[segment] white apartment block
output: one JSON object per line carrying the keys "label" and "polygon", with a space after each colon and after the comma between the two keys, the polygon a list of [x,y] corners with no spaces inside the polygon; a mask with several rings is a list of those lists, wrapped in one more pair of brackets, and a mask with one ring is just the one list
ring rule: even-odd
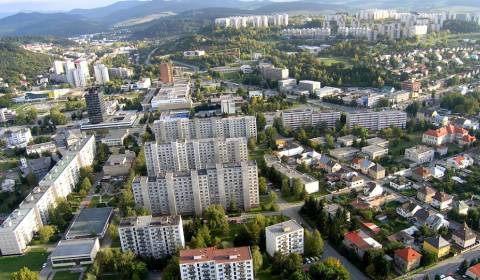
{"label": "white apartment block", "polygon": [[434,149],[423,145],[417,145],[417,146],[405,149],[405,159],[410,160],[416,163],[417,164],[422,164],[430,162],[432,162],[434,158]]}
{"label": "white apartment block", "polygon": [[133,70],[126,68],[119,67],[117,68],[110,68],[109,71],[109,76],[114,77],[123,78],[121,79],[130,78],[133,74]]}
{"label": "white apartment block", "polygon": [[252,16],[236,16],[232,17],[220,18],[215,19],[215,26],[226,28],[232,28],[237,29],[244,28],[250,26],[256,28],[266,28],[270,25],[277,26],[287,26],[289,23],[289,18],[288,14],[276,14],[271,16],[264,15]]}
{"label": "white apartment block", "polygon": [[347,37],[362,38],[371,41],[375,40],[376,37],[373,29],[368,27],[339,27],[337,31],[338,34]]}
{"label": "white apartment block", "polygon": [[285,127],[289,127],[293,129],[297,129],[301,127],[314,127],[324,123],[330,128],[334,127],[337,121],[340,120],[341,112],[327,111],[315,111],[311,109],[307,109],[303,110],[290,110],[281,112],[281,116],[282,122]]}
{"label": "white apartment block", "polygon": [[35,144],[27,146],[26,149],[26,154],[29,155],[36,154],[41,155],[46,152],[52,153],[52,154],[56,152],[57,150],[55,143],[51,142],[47,142],[45,143]]}
{"label": "white apartment block", "polygon": [[280,80],[284,80],[288,79],[289,75],[289,70],[288,68],[284,68],[274,67],[272,64],[268,63],[260,63],[258,67],[259,70],[261,74],[264,78],[276,81]]}
{"label": "white apartment block", "polygon": [[153,128],[157,142],[170,142],[180,140],[198,139],[207,138],[214,138],[218,137],[225,138],[231,138],[244,137],[248,138],[257,136],[256,119],[254,116],[240,116],[234,117],[221,118],[217,117],[205,118],[196,118],[192,119],[184,118],[175,118],[163,117],[153,123]]}
{"label": "white apartment block", "polygon": [[214,247],[199,249],[192,249],[180,251],[179,263],[181,279],[186,280],[253,280],[254,278],[253,262],[250,247],[246,246],[247,247],[238,247],[222,249],[217,249]]}
{"label": "white apartment block", "polygon": [[110,81],[109,72],[107,67],[103,64],[95,64],[94,67],[94,72],[96,84],[100,85],[104,85],[108,82]]}
{"label": "white apartment block", "polygon": [[122,251],[131,251],[137,255],[144,257],[152,257],[158,259],[175,254],[177,250],[185,247],[182,218],[179,216],[161,216],[157,217],[147,216],[130,217],[122,219],[118,228]]}
{"label": "white apartment block", "polygon": [[268,254],[272,256],[278,251],[285,255],[293,253],[303,254],[304,250],[304,230],[302,226],[298,224],[295,220],[291,220],[270,226],[265,229],[266,239],[266,249]]}
{"label": "white apartment block", "polygon": [[0,227],[0,248],[1,254],[6,255],[22,254],[31,240],[35,232],[42,226],[48,223],[48,210],[55,207],[58,199],[65,199],[72,191],[79,180],[80,168],[88,166],[92,164],[95,156],[95,140],[94,135],[79,141],[71,150],[67,151],[63,158],[55,165],[24,200],[15,211],[10,214]]}
{"label": "white apartment block", "polygon": [[7,108],[0,108],[0,123],[9,122],[7,121],[12,121],[14,120],[16,116],[16,112],[15,110],[11,110]]}
{"label": "white apartment block", "polygon": [[327,37],[331,35],[331,29],[329,28],[291,28],[289,29],[285,29],[281,31],[282,36],[296,38],[302,38],[319,39]]}
{"label": "white apartment block", "polygon": [[397,12],[395,10],[377,9],[369,9],[365,10],[362,10],[356,13],[355,15],[357,19],[370,21],[375,20],[380,20],[385,19],[394,18],[397,16]]}
{"label": "white apartment block", "polygon": [[370,111],[347,113],[346,120],[347,127],[350,128],[357,126],[363,127],[373,131],[379,130],[393,126],[395,127],[404,128],[406,127],[407,115],[404,111],[389,110],[384,111],[377,111],[379,112]]}
{"label": "white apartment block", "polygon": [[145,143],[145,156],[148,174],[150,177],[163,172],[186,171],[192,169],[203,169],[217,163],[239,163],[248,160],[247,138],[229,138],[225,139],[219,138],[207,138],[209,139],[188,140],[165,143],[149,142]]}
{"label": "white apartment block", "polygon": [[256,163],[252,161],[236,164],[219,164],[203,169],[180,172],[159,174],[155,177],[136,177],[133,182],[133,191],[136,204],[147,209],[154,215],[160,214],[167,215],[193,214],[201,215],[204,209],[213,204],[220,204],[226,209],[234,202],[240,208],[246,211],[259,205],[258,180],[258,172]]}
{"label": "white apartment block", "polygon": [[28,128],[20,128],[22,129],[12,130],[6,131],[4,135],[8,147],[25,148],[32,139],[31,130]]}
{"label": "white apartment block", "polygon": [[321,88],[321,83],[317,81],[304,80],[300,80],[298,86],[299,89],[309,91],[309,93],[313,93],[317,90]]}

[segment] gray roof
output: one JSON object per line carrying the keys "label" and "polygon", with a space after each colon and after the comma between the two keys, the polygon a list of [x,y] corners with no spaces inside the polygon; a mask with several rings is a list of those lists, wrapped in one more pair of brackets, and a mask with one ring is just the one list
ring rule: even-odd
{"label": "gray roof", "polygon": [[459,227],[454,233],[454,235],[458,237],[462,240],[470,240],[477,237],[476,236],[475,233],[468,227],[466,223],[464,223],[463,227]]}
{"label": "gray roof", "polygon": [[436,248],[442,248],[450,245],[450,243],[442,237],[439,235],[437,236],[433,236],[426,239],[424,240],[428,243]]}
{"label": "gray roof", "polygon": [[74,221],[66,235],[66,239],[73,239],[87,237],[98,236],[102,236],[104,234],[113,211],[113,208],[109,207],[102,208],[89,208],[83,209]]}
{"label": "gray roof", "polygon": [[61,240],[57,246],[51,254],[51,258],[65,258],[70,256],[89,255],[91,254],[98,238],[91,238],[89,239],[67,240]]}
{"label": "gray roof", "polygon": [[273,225],[272,225],[266,228],[266,231],[271,233],[274,235],[282,235],[286,233],[296,231],[303,228],[303,227],[294,220],[291,220]]}

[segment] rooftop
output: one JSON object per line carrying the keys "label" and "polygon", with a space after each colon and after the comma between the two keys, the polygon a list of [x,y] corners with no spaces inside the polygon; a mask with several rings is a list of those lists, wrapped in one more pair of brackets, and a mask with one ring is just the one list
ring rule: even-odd
{"label": "rooftop", "polygon": [[395,250],[394,253],[395,255],[408,262],[410,262],[422,257],[422,255],[415,250],[409,247],[406,247],[406,248]]}
{"label": "rooftop", "polygon": [[91,238],[87,239],[65,240],[60,241],[57,246],[51,254],[51,258],[66,258],[71,256],[74,257],[85,255],[91,255],[92,251],[95,246],[96,242],[98,242],[98,238]]}
{"label": "rooftop", "polygon": [[167,216],[162,216],[154,217],[150,215],[151,216],[145,216],[131,217],[123,218],[120,223],[120,227],[131,227],[135,226],[139,227],[154,226],[162,226],[177,225],[182,221],[181,216],[177,215]]}
{"label": "rooftop", "polygon": [[66,234],[66,239],[73,239],[90,236],[99,236],[103,234],[106,227],[113,212],[113,208],[109,207],[105,207],[103,208],[88,208],[82,209],[80,213],[74,221]]}
{"label": "rooftop", "polygon": [[246,247],[240,247],[221,249],[217,249],[213,247],[198,249],[181,250],[179,260],[180,265],[201,262],[213,261],[217,263],[221,263],[238,262],[247,261],[252,259],[250,249],[247,245]]}
{"label": "rooftop", "polygon": [[286,233],[293,232],[304,228],[294,220],[290,220],[288,221],[269,226],[265,230],[269,232],[274,235],[282,235]]}

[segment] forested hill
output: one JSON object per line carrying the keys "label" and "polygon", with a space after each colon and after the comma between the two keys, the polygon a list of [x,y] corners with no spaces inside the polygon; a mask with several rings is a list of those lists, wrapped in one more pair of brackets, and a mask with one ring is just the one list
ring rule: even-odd
{"label": "forested hill", "polygon": [[9,83],[18,85],[20,80],[19,74],[25,74],[28,78],[32,78],[39,74],[48,72],[48,70],[51,66],[53,58],[47,55],[31,52],[24,49],[15,43],[0,41],[0,78],[2,78]]}

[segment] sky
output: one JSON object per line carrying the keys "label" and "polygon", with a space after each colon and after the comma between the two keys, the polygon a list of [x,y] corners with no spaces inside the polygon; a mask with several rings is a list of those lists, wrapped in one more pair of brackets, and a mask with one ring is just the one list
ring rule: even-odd
{"label": "sky", "polygon": [[11,14],[16,13],[22,11],[65,11],[70,10],[76,8],[91,8],[104,6],[119,1],[117,0],[28,0],[0,0],[0,14]]}

